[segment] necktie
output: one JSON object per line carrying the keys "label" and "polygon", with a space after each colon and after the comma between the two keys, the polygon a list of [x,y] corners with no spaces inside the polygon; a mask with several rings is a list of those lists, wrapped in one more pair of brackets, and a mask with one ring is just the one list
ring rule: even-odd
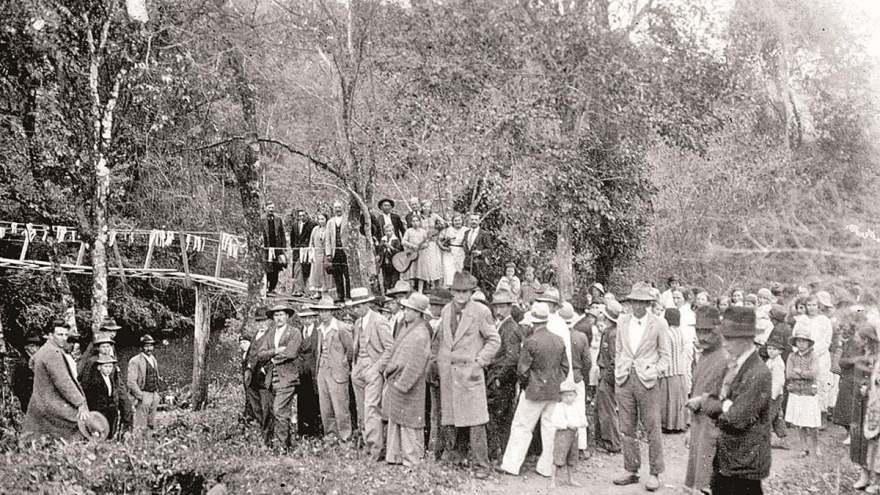
{"label": "necktie", "polygon": [[727,366],[727,370],[724,376],[719,397],[722,401],[728,398],[730,390],[731,385],[736,376],[737,372],[737,358],[731,358]]}

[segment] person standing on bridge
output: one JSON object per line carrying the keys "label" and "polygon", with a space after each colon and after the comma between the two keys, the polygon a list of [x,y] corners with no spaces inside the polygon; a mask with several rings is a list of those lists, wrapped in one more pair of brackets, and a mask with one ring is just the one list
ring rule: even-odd
{"label": "person standing on bridge", "polygon": [[333,205],[333,217],[329,219],[326,226],[324,251],[326,263],[330,265],[336,291],[336,302],[341,302],[350,299],[350,280],[348,262],[346,251],[350,233],[349,229],[348,220],[344,214],[343,206],[340,201],[335,201]]}
{"label": "person standing on bridge", "polygon": [[265,268],[267,283],[267,293],[274,293],[278,283],[279,272],[285,267],[287,263],[284,251],[287,247],[286,242],[286,235],[282,218],[274,214],[275,208],[274,203],[268,202],[266,205],[266,216],[264,222],[264,230],[263,235],[264,245],[266,249]]}

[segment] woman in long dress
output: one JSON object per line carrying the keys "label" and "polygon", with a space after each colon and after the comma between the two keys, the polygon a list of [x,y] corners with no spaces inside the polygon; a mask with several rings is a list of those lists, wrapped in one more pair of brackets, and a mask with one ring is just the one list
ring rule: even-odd
{"label": "woman in long dress", "polygon": [[332,289],[333,285],[332,278],[326,273],[324,263],[324,240],[326,228],[327,218],[323,213],[319,213],[316,217],[316,225],[312,231],[309,244],[310,248],[307,255],[311,264],[311,268],[309,278],[309,290],[316,296],[320,297],[320,295]]}
{"label": "woman in long dress", "polygon": [[670,359],[668,369],[660,372],[659,386],[661,398],[661,425],[664,432],[681,432],[687,429],[687,420],[685,412],[685,406],[690,388],[688,376],[693,357],[692,352],[688,352],[685,336],[680,327],[680,313],[678,309],[670,308],[665,310],[665,318],[669,326],[667,334],[670,345]]}
{"label": "woman in long dress", "polygon": [[422,227],[427,231],[428,239],[425,250],[421,255],[425,257],[425,261],[428,265],[428,271],[427,275],[431,277],[428,281],[428,287],[434,287],[443,277],[443,271],[441,251],[438,244],[439,233],[446,228],[446,222],[439,214],[432,212],[432,204],[430,200],[425,200],[422,204]]}
{"label": "woman in long dress", "polygon": [[438,244],[441,250],[441,255],[443,270],[443,285],[447,287],[451,286],[455,273],[463,270],[465,261],[464,240],[465,231],[468,230],[464,226],[463,218],[461,214],[455,213],[452,219],[452,224],[441,232]]}
{"label": "woman in long dress", "polygon": [[429,265],[430,261],[425,255],[429,239],[427,230],[422,227],[422,218],[414,215],[411,219],[411,227],[405,231],[402,241],[403,248],[408,251],[416,252],[419,255],[402,276],[402,278],[409,280],[413,290],[423,292],[430,280],[432,275],[431,270]]}

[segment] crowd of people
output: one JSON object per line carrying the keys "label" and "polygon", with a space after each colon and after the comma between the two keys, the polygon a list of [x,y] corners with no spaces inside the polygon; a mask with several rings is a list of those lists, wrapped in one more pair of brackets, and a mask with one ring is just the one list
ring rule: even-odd
{"label": "crowd of people", "polygon": [[[622,456],[622,470],[614,485],[644,484],[646,491],[659,490],[664,469],[664,435],[687,434],[689,454],[684,484],[695,493],[738,494],[762,493],[762,481],[770,472],[772,448],[797,448],[802,458],[818,455],[817,431],[833,424],[845,427],[851,460],[861,469],[854,488],[880,493],[880,365],[877,361],[880,316],[857,301],[839,300],[815,285],[789,288],[777,283],[750,293],[738,288],[716,298],[701,288],[684,288],[676,277],[669,277],[662,292],[649,282],[638,282],[619,298],[597,282],[565,299],[555,287],[541,282],[529,266],[519,279],[517,265],[509,264],[500,280],[488,283],[467,269],[481,264],[479,217],[471,216],[469,228],[458,215],[448,226],[423,203],[404,220],[390,211],[394,203],[383,199],[374,226],[377,254],[394,240],[421,253],[411,266],[388,278],[384,295],[363,287],[347,287],[349,278],[332,270],[335,292],[326,283],[311,285],[315,263],[345,266],[343,220],[305,228],[308,219],[299,211],[290,241],[325,236],[324,256],[298,258],[314,299],[295,308],[283,303],[256,310],[254,332],[240,337],[246,418],[259,424],[263,442],[283,451],[305,436],[362,449],[373,460],[412,467],[426,458],[471,467],[480,478],[494,471],[518,477],[529,453],[538,454],[535,470],[555,484],[573,484],[572,467],[598,450]],[[129,361],[124,381],[114,351],[115,322],[108,319],[83,353],[71,352],[66,323],[55,321],[41,347],[39,338],[28,338],[28,366],[15,372],[25,413],[24,434],[71,438],[81,435],[114,436],[154,428],[159,376],[151,337],[142,338],[142,352]],[[286,235],[281,221],[269,216],[268,245]],[[648,443],[648,476],[641,480],[641,441]],[[489,298],[479,287],[495,287]],[[333,218],[341,217],[341,206],[336,204]],[[796,444],[787,437],[796,430]]]}

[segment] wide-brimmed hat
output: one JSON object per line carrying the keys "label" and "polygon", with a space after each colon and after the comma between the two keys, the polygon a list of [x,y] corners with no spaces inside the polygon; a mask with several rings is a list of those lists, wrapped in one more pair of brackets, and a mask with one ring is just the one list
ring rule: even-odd
{"label": "wide-brimmed hat", "polygon": [[140,339],[139,338],[141,346],[150,344],[155,345],[156,342],[152,336],[148,334],[144,334]]}
{"label": "wide-brimmed hat", "polygon": [[560,308],[557,312],[557,315],[561,318],[569,325],[575,317],[575,312],[571,303],[567,302],[563,302]]}
{"label": "wide-brimmed hat", "polygon": [[395,207],[395,203],[392,199],[388,198],[383,198],[378,201],[377,205],[381,210],[381,208],[384,203],[388,203],[391,205],[391,209]]}
{"label": "wide-brimmed hat", "polygon": [[453,282],[450,289],[454,291],[470,291],[476,289],[478,285],[477,279],[470,273],[466,271],[455,272],[453,279]]}
{"label": "wide-brimmed hat", "polygon": [[603,284],[602,284],[598,282],[594,282],[589,288],[588,290],[591,289],[597,289],[600,293],[604,295],[606,291],[605,290]]}
{"label": "wide-brimmed hat", "polygon": [[492,298],[491,305],[514,304],[515,302],[512,294],[509,290],[505,289],[500,289],[493,292]]}
{"label": "wide-brimmed hat", "polygon": [[829,292],[824,290],[816,292],[815,296],[818,302],[821,307],[834,307],[833,299]]}
{"label": "wide-brimmed hat", "polygon": [[715,330],[720,324],[720,314],[717,308],[710,306],[700,306],[696,309],[695,316],[695,329],[700,330],[700,329],[707,330]]}
{"label": "wide-brimmed hat", "polygon": [[268,318],[273,318],[275,313],[280,312],[287,312],[288,316],[292,316],[296,313],[295,310],[286,304],[282,303],[277,304],[265,312]]}
{"label": "wide-brimmed hat", "polygon": [[758,301],[758,297],[755,293],[750,293],[745,295],[743,301],[745,302],[749,302],[753,304],[757,305]]}
{"label": "wide-brimmed hat", "polygon": [[95,363],[101,365],[99,364],[118,363],[117,359],[112,356],[107,355],[103,354],[99,354]]}
{"label": "wide-brimmed hat", "polygon": [[558,289],[554,287],[547,287],[544,292],[537,296],[534,300],[538,302],[552,303],[558,305],[561,303],[560,298],[560,294]]}
{"label": "wide-brimmed hat", "polygon": [[637,282],[632,287],[630,293],[623,298],[624,301],[639,301],[652,302],[656,300],[656,298],[651,291],[652,287],[644,282]]}
{"label": "wide-brimmed hat", "polygon": [[116,323],[115,319],[109,318],[105,318],[102,322],[100,327],[102,330],[113,331],[117,331],[122,328]]}
{"label": "wide-brimmed hat", "polygon": [[678,327],[680,324],[680,317],[681,319],[680,311],[676,308],[667,308],[665,310],[664,317],[668,325],[674,327]]}
{"label": "wide-brimmed hat", "polygon": [[27,335],[26,339],[25,340],[25,344],[42,344],[43,340],[41,336],[36,334],[30,333],[32,334]]}
{"label": "wide-brimmed hat", "polygon": [[99,439],[104,440],[109,436],[110,428],[109,423],[105,416],[99,412],[95,411],[89,411],[77,420],[77,425],[80,432],[86,439]]}
{"label": "wide-brimmed hat", "polygon": [[607,319],[616,323],[619,317],[623,310],[621,304],[614,300],[610,300],[606,302],[601,314]]}
{"label": "wide-brimmed hat", "polygon": [[434,318],[430,310],[430,301],[428,297],[419,292],[414,292],[399,303],[406,308],[412,309],[420,313],[429,318]]}
{"label": "wide-brimmed hat", "polygon": [[350,289],[350,299],[344,303],[346,306],[351,307],[370,302],[374,301],[376,299],[370,293],[369,289],[362,287],[356,287]]}
{"label": "wide-brimmed hat", "polygon": [[528,316],[528,320],[533,323],[544,323],[548,320],[550,312],[548,304],[544,302],[535,301],[532,305]]}
{"label": "wide-brimmed hat", "polygon": [[318,316],[317,315],[317,313],[308,309],[305,310],[297,313],[296,314],[297,316],[301,318]]}
{"label": "wide-brimmed hat", "polygon": [[268,309],[264,307],[260,307],[256,309],[255,314],[255,321],[259,322],[268,320],[267,310]]}
{"label": "wide-brimmed hat", "polygon": [[721,334],[726,338],[754,338],[756,331],[756,315],[753,309],[746,307],[730,307],[725,312],[720,327]]}
{"label": "wide-brimmed hat", "polygon": [[785,289],[785,286],[778,282],[773,282],[770,287],[771,294],[775,296],[780,296],[784,293]]}
{"label": "wide-brimmed hat", "polygon": [[105,343],[114,344],[115,346],[115,341],[107,334],[102,332],[95,334],[92,344],[95,346],[98,346]]}
{"label": "wide-brimmed hat", "polygon": [[776,348],[782,350],[783,350],[790,346],[784,342],[783,337],[778,333],[774,333],[776,334],[771,334],[766,343],[765,346],[769,348],[770,347]]}
{"label": "wide-brimmed hat", "polygon": [[675,275],[672,275],[667,278],[667,285],[673,282],[680,282],[679,278]]}
{"label": "wide-brimmed hat", "polygon": [[781,305],[777,304],[773,304],[771,307],[768,315],[771,321],[780,322],[785,322],[787,315],[787,311],[785,307]]}
{"label": "wide-brimmed hat", "polygon": [[470,298],[473,301],[479,302],[485,305],[488,305],[488,301],[485,294],[481,290],[477,289],[475,289]]}
{"label": "wide-brimmed hat", "polygon": [[432,290],[427,294],[429,298],[430,305],[435,306],[444,306],[452,301],[453,297],[451,293],[448,289],[441,288],[437,288]]}
{"label": "wide-brimmed hat", "polygon": [[794,346],[796,343],[796,339],[800,339],[809,341],[810,345],[814,345],[815,342],[811,333],[809,330],[801,327],[794,330],[789,340],[790,345]]}
{"label": "wide-brimmed hat", "polygon": [[336,310],[340,308],[333,300],[330,296],[324,295],[317,303],[306,306],[309,309],[319,311],[323,310],[324,311]]}
{"label": "wide-brimmed hat", "polygon": [[757,297],[760,298],[764,298],[771,301],[771,302],[775,301],[775,297],[769,288],[763,287],[757,291]]}
{"label": "wide-brimmed hat", "polygon": [[390,290],[386,291],[386,296],[391,296],[399,294],[408,294],[412,292],[412,288],[410,284],[403,280],[398,280]]}

